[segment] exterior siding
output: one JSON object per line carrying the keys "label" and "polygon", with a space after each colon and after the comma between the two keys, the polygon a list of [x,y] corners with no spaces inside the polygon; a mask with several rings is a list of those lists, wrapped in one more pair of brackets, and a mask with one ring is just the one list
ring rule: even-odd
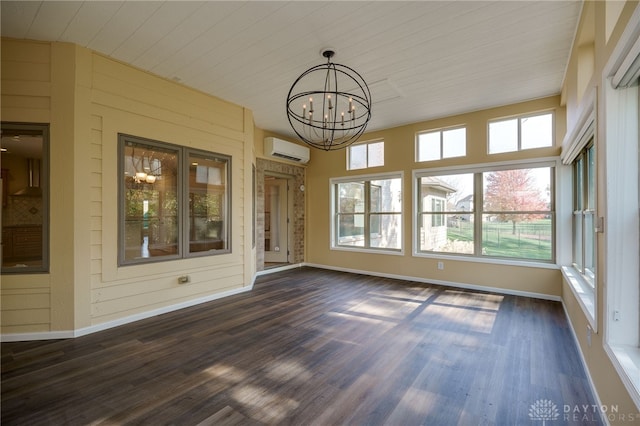
{"label": "exterior siding", "polygon": [[[1,53],[2,122],[34,122],[43,123],[51,121],[51,52],[50,45],[46,43],[26,43],[3,39]],[[1,330],[3,334],[10,333],[45,332],[51,330],[51,286],[48,274],[34,274],[32,275],[4,275],[1,280],[0,289]]]}
{"label": "exterior siding", "polygon": [[[252,201],[251,168],[253,161],[253,119],[250,112],[241,107],[145,72],[81,47],[66,43],[46,43],[2,38],[2,121],[49,123],[51,130],[51,231],[50,235],[51,267],[49,274],[3,276],[0,288],[3,336],[20,335],[27,339],[46,337],[48,332],[74,333],[110,322],[121,323],[159,309],[170,310],[189,302],[239,290],[252,284],[255,268],[250,237]],[[117,263],[118,235],[118,208],[117,143],[119,132],[231,156],[231,253],[219,255],[120,267]],[[178,284],[178,276],[189,275],[192,281],[185,285]]]}
{"label": "exterior siding", "polygon": [[[120,319],[244,286],[244,190],[244,112],[243,108],[197,92],[92,52],[91,63],[91,130],[92,134],[91,183],[91,325]],[[117,265],[118,230],[117,223],[117,133],[126,133],[145,138],[226,154],[232,156],[232,253],[221,255],[121,267]],[[192,281],[186,285],[177,284],[180,275],[189,275]]]}

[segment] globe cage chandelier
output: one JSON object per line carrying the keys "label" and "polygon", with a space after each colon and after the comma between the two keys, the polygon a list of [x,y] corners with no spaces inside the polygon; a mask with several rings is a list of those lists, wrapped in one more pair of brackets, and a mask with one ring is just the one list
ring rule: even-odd
{"label": "globe cage chandelier", "polygon": [[334,49],[323,49],[320,54],[327,59],[327,63],[315,66],[302,73],[296,80],[289,91],[286,102],[288,121],[295,132],[307,145],[327,151],[345,148],[357,140],[364,132],[371,117],[371,94],[367,84],[359,73],[349,67],[331,62],[331,58],[336,54]]}

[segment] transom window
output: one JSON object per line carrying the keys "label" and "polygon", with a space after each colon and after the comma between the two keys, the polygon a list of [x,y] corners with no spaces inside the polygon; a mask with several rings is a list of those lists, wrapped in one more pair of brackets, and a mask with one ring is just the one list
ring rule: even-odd
{"label": "transom window", "polygon": [[427,171],[415,172],[416,198],[416,254],[453,254],[550,262],[554,260],[554,247],[553,166],[538,164],[520,168],[506,167],[477,170],[453,170],[445,174]]}
{"label": "transom window", "polygon": [[422,132],[416,134],[416,161],[420,162],[424,161],[441,160],[439,159],[466,156],[466,127],[459,127],[450,129]]}
{"label": "transom window", "polygon": [[355,144],[348,147],[347,154],[348,170],[354,170],[373,167],[384,166],[384,141],[373,141],[369,142]]}
{"label": "transom window", "polygon": [[529,115],[505,119],[494,120],[489,122],[488,149],[489,154],[494,154],[518,151],[529,149],[553,146],[554,142],[553,131],[553,113],[549,112],[544,114]]}
{"label": "transom window", "polygon": [[332,213],[333,217],[332,248],[355,248],[400,251],[402,247],[402,179],[400,174],[393,174],[366,178],[361,177],[349,179],[332,179],[333,204]]}
{"label": "transom window", "polygon": [[119,161],[120,212],[119,229],[120,242],[119,259],[121,265],[173,259],[230,252],[230,157],[223,155],[125,135],[119,135],[120,156]]}

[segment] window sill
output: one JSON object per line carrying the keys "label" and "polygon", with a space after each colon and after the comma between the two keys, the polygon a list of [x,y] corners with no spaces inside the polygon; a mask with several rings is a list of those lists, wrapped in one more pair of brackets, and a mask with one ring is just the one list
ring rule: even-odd
{"label": "window sill", "polygon": [[413,257],[419,257],[435,259],[449,260],[466,262],[494,264],[498,265],[517,266],[536,268],[551,269],[557,270],[558,266],[554,263],[531,260],[511,259],[502,258],[484,257],[476,256],[468,254],[453,254],[435,253],[413,252]]}
{"label": "window sill", "polygon": [[376,248],[367,248],[355,246],[332,246],[331,250],[343,251],[352,252],[369,253],[374,254],[397,255],[402,256],[404,254],[403,250],[399,250]]}
{"label": "window sill", "polygon": [[595,289],[572,267],[562,266],[561,268],[564,278],[568,283],[574,295],[578,301],[593,330],[597,333],[597,325],[595,315]]}
{"label": "window sill", "polygon": [[621,378],[630,395],[634,401],[637,407],[640,407],[640,348],[628,345],[619,345],[605,344],[605,350],[611,359],[614,366]]}

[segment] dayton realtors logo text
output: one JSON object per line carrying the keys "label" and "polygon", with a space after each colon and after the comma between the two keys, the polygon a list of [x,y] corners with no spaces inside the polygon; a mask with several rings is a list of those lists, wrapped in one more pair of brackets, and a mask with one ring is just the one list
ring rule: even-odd
{"label": "dayton realtors logo text", "polygon": [[571,405],[565,404],[562,408],[562,417],[558,407],[552,400],[540,399],[530,406],[529,412],[529,416],[532,421],[542,421],[543,426],[550,422],[561,419],[565,422],[572,422],[584,424],[591,422],[598,423],[606,419],[610,422],[631,422],[640,420],[640,413],[620,413],[618,405],[608,405],[582,404]]}

